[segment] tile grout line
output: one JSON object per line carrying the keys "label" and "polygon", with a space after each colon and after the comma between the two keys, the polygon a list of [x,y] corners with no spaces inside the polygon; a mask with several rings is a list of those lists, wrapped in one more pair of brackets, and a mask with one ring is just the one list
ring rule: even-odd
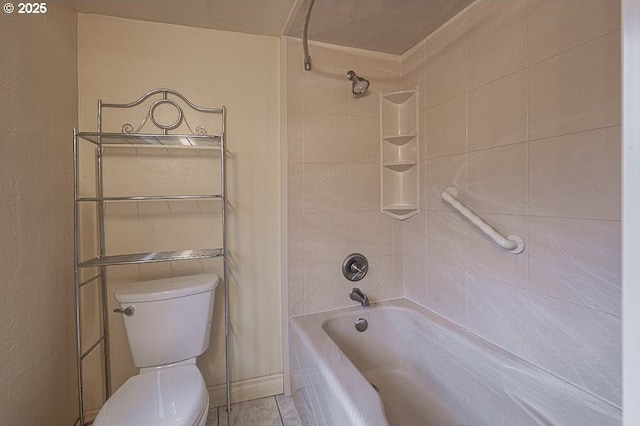
{"label": "tile grout line", "polygon": [[279,406],[278,401],[275,395],[271,397],[274,399],[279,416],[280,420],[282,426],[284,426],[284,420],[282,414],[282,413]]}

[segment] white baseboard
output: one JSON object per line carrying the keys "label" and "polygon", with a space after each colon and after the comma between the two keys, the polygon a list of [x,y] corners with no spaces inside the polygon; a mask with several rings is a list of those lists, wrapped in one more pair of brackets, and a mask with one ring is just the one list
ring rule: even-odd
{"label": "white baseboard", "polygon": [[[277,374],[233,382],[231,384],[231,402],[236,403],[284,393],[283,392],[283,373]],[[210,408],[222,406],[226,404],[226,388],[225,384],[222,384],[208,387]]]}

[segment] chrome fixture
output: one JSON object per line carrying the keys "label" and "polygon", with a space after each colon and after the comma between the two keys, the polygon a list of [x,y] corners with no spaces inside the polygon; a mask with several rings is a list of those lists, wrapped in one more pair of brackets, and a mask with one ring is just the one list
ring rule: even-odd
{"label": "chrome fixture", "polygon": [[[229,270],[227,251],[227,187],[226,110],[225,106],[210,108],[197,106],[177,91],[167,88],[159,88],[147,92],[135,101],[127,103],[97,103],[97,132],[73,132],[74,255],[74,295],[76,335],[76,354],[78,410],[79,419],[75,422],[81,426],[87,425],[84,406],[83,361],[92,351],[101,352],[103,393],[108,398],[112,394],[109,320],[106,302],[108,298],[107,268],[112,265],[127,265],[197,259],[222,258],[224,275],[225,383],[227,415],[231,412],[231,328],[229,294]],[[220,210],[222,247],[127,254],[106,254],[105,208],[107,204],[114,201],[171,200],[190,200],[220,199]],[[165,146],[168,150],[173,147],[183,149],[214,150],[218,152],[220,178],[214,180],[221,193],[216,194],[178,195],[149,195],[105,196],[104,151],[109,146],[127,146],[150,147]],[[81,335],[81,292],[86,286],[98,287],[91,290],[100,294],[101,334],[85,345]],[[95,257],[85,260],[81,258],[80,206],[85,203],[93,203],[96,211],[94,231]],[[80,196],[81,178],[80,149],[82,143],[94,144],[94,195],[86,197]],[[114,109],[134,108],[137,116],[135,121],[121,123],[120,133],[103,132],[103,119]],[[219,130],[220,134],[210,134],[203,126],[189,123],[185,112],[193,113],[196,118],[212,124]],[[135,315],[134,307],[121,306],[115,311],[125,315]],[[95,276],[84,279],[83,268],[95,268]],[[158,108],[167,109],[175,118],[168,121],[163,119],[166,113],[159,114]],[[107,127],[114,127],[114,122]]]}
{"label": "chrome fixture", "polygon": [[367,258],[363,255],[359,253],[352,253],[345,258],[342,265],[342,271],[345,278],[350,281],[358,281],[362,279],[366,274],[368,270],[368,262]]}
{"label": "chrome fixture", "polygon": [[352,81],[352,91],[354,95],[361,95],[365,93],[368,89],[370,85],[369,81],[361,77],[357,76],[353,70],[349,70],[346,75],[347,78]]}
{"label": "chrome fixture", "polygon": [[364,318],[358,318],[355,323],[355,327],[358,332],[363,332],[367,330],[368,326],[368,321]]}
{"label": "chrome fixture", "polygon": [[364,294],[362,292],[359,288],[353,288],[350,293],[349,295],[350,299],[355,301],[359,303],[364,307],[368,307],[370,303],[368,297]]}
{"label": "chrome fixture", "polygon": [[308,42],[308,29],[311,12],[314,4],[316,0],[309,0],[309,5],[305,15],[303,30],[303,38],[302,38],[304,54],[304,69],[308,71],[312,69],[311,62],[311,57],[309,53]]}
{"label": "chrome fixture", "polygon": [[127,307],[123,309],[121,308],[117,308],[112,311],[114,312],[123,314],[127,316],[131,316],[135,314],[135,308],[132,306],[127,306]]}

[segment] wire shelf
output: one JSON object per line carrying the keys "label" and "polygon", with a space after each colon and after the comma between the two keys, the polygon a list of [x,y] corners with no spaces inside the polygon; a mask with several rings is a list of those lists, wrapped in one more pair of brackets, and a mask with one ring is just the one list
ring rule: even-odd
{"label": "wire shelf", "polygon": [[214,249],[183,250],[175,251],[153,252],[108,256],[98,257],[79,263],[78,267],[90,267],[135,264],[187,260],[194,260],[219,257],[223,257],[224,253],[222,248]]}
{"label": "wire shelf", "polygon": [[220,147],[221,137],[216,135],[183,135],[169,134],[165,135],[161,134],[137,134],[115,133],[79,132],[78,136],[83,139],[94,144],[103,146],[108,145],[153,145],[173,147],[200,147],[205,148]]}
{"label": "wire shelf", "polygon": [[80,202],[107,202],[130,201],[170,201],[189,200],[194,201],[223,199],[223,195],[214,194],[209,195],[167,195],[135,196],[124,196],[102,197],[81,197],[76,200]]}
{"label": "wire shelf", "polygon": [[[100,350],[102,357],[102,378],[106,399],[112,395],[108,299],[107,267],[114,265],[128,265],[163,262],[220,258],[223,264],[225,340],[225,384],[227,400],[227,411],[231,411],[230,402],[231,365],[229,331],[230,326],[229,275],[227,258],[226,179],[226,108],[208,108],[197,106],[177,91],[165,87],[149,91],[133,102],[125,103],[104,103],[98,98],[97,132],[73,132],[74,230],[74,301],[76,317],[76,351],[79,419],[77,423],[81,426],[88,426],[84,404],[83,361],[90,352]],[[109,202],[151,202],[172,200],[220,200],[222,237],[221,248],[200,249],[107,255],[105,245],[105,204]],[[214,166],[220,173],[220,189],[211,189],[211,193],[182,195],[168,193],[160,195],[141,194],[105,196],[103,175],[104,165],[104,153],[126,149],[193,150],[196,154],[206,156],[219,161],[219,168]],[[81,290],[92,281],[99,284],[102,331],[100,340],[93,342],[85,352],[81,334]],[[81,262],[80,231],[81,202],[93,202],[96,215],[95,251],[86,255],[95,257]],[[82,176],[80,164],[80,141],[93,144],[95,182],[96,192],[84,197],[79,196]],[[121,124],[119,132],[103,132],[103,113],[117,109],[126,109],[140,107],[126,115],[130,121]],[[81,268],[97,268],[96,275],[81,282]],[[217,129],[218,134],[210,134],[204,125]],[[214,151],[211,155],[200,152],[206,150]],[[110,120],[110,128],[118,124]],[[191,125],[188,120],[199,120]],[[215,118],[208,114],[215,114],[220,117]]]}

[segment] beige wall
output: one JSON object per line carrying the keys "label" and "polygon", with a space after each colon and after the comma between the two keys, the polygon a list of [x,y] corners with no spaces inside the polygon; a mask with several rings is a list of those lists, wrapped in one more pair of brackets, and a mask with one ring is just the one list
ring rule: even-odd
{"label": "beige wall", "polygon": [[[270,387],[258,391],[278,393],[282,388],[280,308],[280,255],[279,40],[274,38],[81,14],[78,27],[79,122],[82,130],[95,130],[96,99],[101,98],[106,102],[127,102],[154,88],[169,87],[182,93],[198,106],[227,106],[229,232],[229,247],[231,271],[232,381],[237,382],[266,377]],[[107,253],[132,252],[159,249],[201,248],[219,244],[216,220],[207,220],[206,215],[219,210],[214,203],[141,203],[130,208],[121,205],[107,210]],[[173,150],[128,151],[120,149],[107,151],[105,178],[112,193],[211,192],[201,183],[207,178],[215,180],[214,159],[205,155]],[[207,261],[110,268],[110,293],[131,281],[212,270],[222,275],[221,261]],[[207,383],[214,395],[224,381],[223,285],[217,291],[211,347],[198,361]],[[136,371],[130,362],[120,319],[114,314],[111,319],[114,389]],[[104,129],[119,130],[120,122],[105,122]],[[94,407],[101,403],[99,395],[89,403]],[[198,119],[189,119],[193,129],[199,124]],[[213,132],[220,129],[204,125]],[[130,120],[140,122],[142,115]]]}
{"label": "beige wall", "polygon": [[[356,285],[374,301],[399,297],[402,293],[402,224],[380,213],[379,93],[395,90],[399,87],[400,60],[396,56],[313,43],[309,46],[314,68],[310,71],[303,71],[302,46],[299,39],[286,39],[287,104],[288,232],[288,316],[321,311],[355,305],[348,297],[350,289]],[[351,252],[360,252],[369,259],[370,271],[362,281],[353,284],[342,276],[341,267],[344,258]],[[351,83],[345,76],[350,69],[371,81],[371,86],[366,95],[356,98],[351,94]]]}
{"label": "beige wall", "polygon": [[3,13],[0,26],[0,81],[3,90],[0,105],[0,238],[0,339],[2,346],[0,354],[0,424],[26,425],[39,424],[73,425],[77,417],[72,251],[73,220],[71,132],[77,121],[76,28],[76,15],[66,2],[50,3],[47,15],[29,16]]}
{"label": "beige wall", "polygon": [[[422,89],[421,123],[426,135],[422,161],[424,192],[421,214],[404,223],[404,295],[479,335],[620,406],[621,291],[620,286],[620,2],[606,0],[561,2],[540,0],[518,1],[485,0],[477,3],[421,44],[403,60],[407,86],[419,84]],[[520,234],[527,244],[524,254],[514,255],[499,248],[441,200],[440,193],[448,186],[457,187],[461,200],[504,234]]]}

